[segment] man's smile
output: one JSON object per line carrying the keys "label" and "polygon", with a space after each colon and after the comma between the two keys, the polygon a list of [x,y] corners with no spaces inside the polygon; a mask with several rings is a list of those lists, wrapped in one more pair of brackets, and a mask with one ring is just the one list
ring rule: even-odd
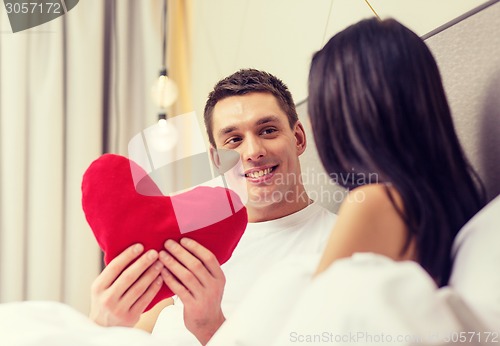
{"label": "man's smile", "polygon": [[251,182],[257,183],[260,182],[268,180],[274,175],[273,173],[279,165],[274,165],[276,166],[267,166],[253,168],[246,171],[245,170],[244,176]]}

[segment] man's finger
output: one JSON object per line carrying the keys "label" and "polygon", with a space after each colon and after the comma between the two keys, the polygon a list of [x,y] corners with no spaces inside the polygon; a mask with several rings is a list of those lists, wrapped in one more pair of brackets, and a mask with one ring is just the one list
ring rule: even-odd
{"label": "man's finger", "polygon": [[[203,286],[213,278],[212,274],[205,265],[205,263],[201,260],[194,254],[176,242],[171,240],[166,240],[165,247],[168,251],[177,261],[194,275]],[[206,251],[210,253],[207,249]]]}
{"label": "man's finger", "polygon": [[161,276],[164,282],[170,289],[173,293],[179,297],[184,304],[185,304],[190,300],[194,298],[190,291],[183,285],[164,267],[161,272]]}
{"label": "man's finger", "polygon": [[114,286],[115,292],[118,296],[122,296],[135,282],[141,275],[143,275],[158,258],[158,252],[155,250],[149,250],[122,272],[115,281],[112,285]]}
{"label": "man's finger", "polygon": [[121,302],[127,306],[130,307],[134,305],[151,286],[155,279],[159,277],[161,269],[163,268],[163,264],[159,261],[155,261],[157,262],[152,265],[129,287],[123,295]]}
{"label": "man's finger", "polygon": [[144,248],[142,244],[134,244],[125,250],[120,254],[116,257],[105,267],[100,276],[101,280],[96,283],[96,289],[103,290],[109,288],[118,277],[129,264],[134,260],[143,252]]}
{"label": "man's finger", "polygon": [[199,259],[210,272],[214,278],[219,279],[224,279],[225,277],[218,261],[216,257],[213,253],[203,246],[194,240],[187,238],[182,238],[179,243],[186,249]]}
{"label": "man's finger", "polygon": [[[179,283],[185,287],[189,291],[194,295],[203,288],[203,286],[198,276],[196,276],[200,274],[197,272],[193,272],[189,267],[184,265],[184,262],[193,261],[198,261],[194,256],[177,244],[178,249],[175,252],[175,254],[170,254],[165,251],[160,251],[160,260],[165,266],[171,274],[175,276]],[[206,269],[204,275],[208,275]],[[186,259],[186,257],[190,257],[190,260]],[[181,256],[182,258],[182,263],[181,260]]]}
{"label": "man's finger", "polygon": [[155,280],[151,283],[147,289],[133,305],[130,310],[133,315],[140,314],[144,311],[144,309],[148,306],[159,291],[164,283],[162,278],[159,274]]}

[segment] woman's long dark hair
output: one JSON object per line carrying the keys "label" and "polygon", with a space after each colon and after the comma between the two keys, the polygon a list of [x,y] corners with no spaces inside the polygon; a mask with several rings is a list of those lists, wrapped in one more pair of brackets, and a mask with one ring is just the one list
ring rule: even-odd
{"label": "woman's long dark hair", "polygon": [[[327,172],[338,177],[344,175],[338,182],[348,189],[372,182],[391,184],[401,195],[404,209],[400,211],[409,231],[404,252],[412,239],[416,242],[417,260],[440,285],[447,284],[451,269],[450,253],[453,240],[458,231],[485,203],[484,190],[478,177],[467,161],[456,134],[437,65],[425,43],[414,33],[394,20],[367,19],[351,26],[333,37],[313,58],[310,71],[308,108],[315,140],[321,160]],[[375,173],[378,181],[372,181]]]}

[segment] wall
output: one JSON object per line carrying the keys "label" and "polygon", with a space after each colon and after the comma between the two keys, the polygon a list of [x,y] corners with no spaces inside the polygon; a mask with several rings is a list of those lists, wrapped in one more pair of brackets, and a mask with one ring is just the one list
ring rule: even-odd
{"label": "wall", "polygon": [[[306,105],[302,102],[307,98],[307,79],[310,60],[313,53],[324,45],[330,37],[347,26],[365,18],[373,16],[375,11],[381,18],[394,17],[422,36],[443,25],[487,1],[460,0],[370,0],[371,9],[365,0],[342,0],[320,1],[288,0],[255,0],[249,1],[217,0],[209,1],[195,0],[193,6],[193,74],[192,85],[193,103],[196,113],[201,117],[208,92],[218,80],[241,68],[251,67],[266,70],[283,79],[290,89],[297,103],[302,104],[298,108],[300,117],[306,128],[309,146],[301,160],[305,179],[313,180],[313,193],[322,204],[333,211],[337,210],[343,194],[339,187],[316,182],[322,179],[324,171],[319,163],[307,119]],[[476,143],[470,148],[477,148]]]}
{"label": "wall", "polygon": [[482,179],[486,189],[488,200],[492,199],[500,193],[500,100],[499,96],[500,84],[500,20],[500,1],[483,10],[455,24],[449,28],[430,37],[426,41],[438,63],[452,113],[456,130],[462,145],[471,163]]}
{"label": "wall", "polygon": [[[373,16],[373,12],[364,0],[339,0],[323,1],[287,0],[213,0],[209,1],[193,0],[193,49],[192,53],[193,72],[192,76],[194,108],[200,117],[208,93],[218,80],[241,68],[252,67],[266,70],[282,78],[291,90],[296,102],[303,101],[307,96],[307,78],[310,59],[313,53],[320,48],[334,34],[347,26],[367,17]],[[373,8],[382,18],[392,16],[408,26],[418,34],[423,35],[479,5],[488,1],[468,0],[369,0]]]}

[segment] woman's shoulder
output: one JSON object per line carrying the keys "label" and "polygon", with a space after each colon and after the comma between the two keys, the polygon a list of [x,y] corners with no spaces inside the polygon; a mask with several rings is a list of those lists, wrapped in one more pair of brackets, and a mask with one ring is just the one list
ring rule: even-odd
{"label": "woman's shoulder", "polygon": [[404,218],[404,212],[403,203],[400,195],[394,187],[386,184],[369,184],[357,188],[349,192],[342,204],[339,210],[339,222],[342,229],[345,230],[346,237],[349,237],[353,243],[364,244],[361,248],[371,249],[375,252],[383,254],[395,259],[401,259],[407,257],[412,257],[412,251],[408,252],[402,256],[401,252],[407,239],[408,231]]}
{"label": "woman's shoulder", "polygon": [[402,199],[398,191],[391,184],[368,184],[356,188],[348,193],[342,204],[341,209],[349,209],[349,211],[358,213],[369,214],[373,213],[376,214],[392,214],[396,213],[400,218],[404,211]]}
{"label": "woman's shoulder", "polygon": [[338,259],[348,257],[357,252],[368,252],[380,254],[396,260],[414,259],[414,249],[411,242],[409,248],[405,250],[409,234],[404,219],[404,212],[402,206],[402,200],[399,193],[391,185],[371,184],[356,188],[348,193],[340,207],[337,220],[332,231],[323,256],[317,269],[317,273],[322,272],[334,261]]}

